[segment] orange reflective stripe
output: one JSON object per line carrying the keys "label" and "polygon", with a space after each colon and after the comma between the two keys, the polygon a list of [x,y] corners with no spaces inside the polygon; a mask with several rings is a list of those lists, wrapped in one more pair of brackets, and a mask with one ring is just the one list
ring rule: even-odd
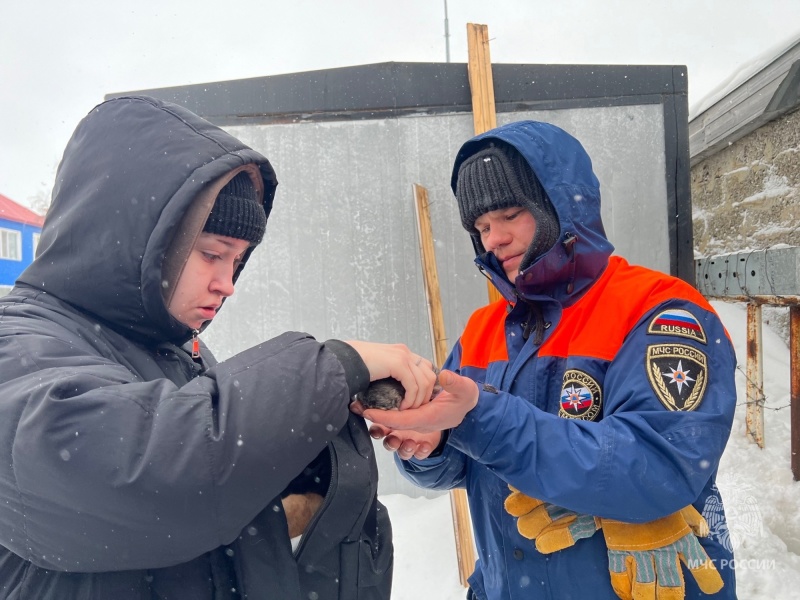
{"label": "orange reflective stripe", "polygon": [[[600,278],[576,304],[564,310],[557,326],[538,352],[539,356],[565,357],[575,355],[606,360],[613,360],[628,334],[646,313],[661,303],[675,299],[691,302],[708,311],[715,312],[707,300],[693,287],[679,279],[664,278],[663,274],[630,264],[622,257],[612,256],[606,269]],[[505,333],[505,324],[508,302],[500,300],[476,311],[471,317],[461,337],[462,355],[461,365],[486,369],[491,362],[508,361]]]}
{"label": "orange reflective stripe", "polygon": [[505,338],[505,324],[508,302],[504,300],[499,300],[476,311],[470,318],[460,340],[462,348],[461,367],[474,367],[486,369],[490,362],[503,361],[508,361],[508,353]]}
{"label": "orange reflective stripe", "polygon": [[576,304],[564,310],[558,326],[539,351],[539,355],[563,357],[575,355],[611,360],[616,356],[625,338],[645,313],[663,302],[676,299],[689,301],[709,311],[714,310],[699,292],[681,280],[664,278],[662,274],[637,266],[631,266],[622,257],[612,256],[606,270],[601,277]]}

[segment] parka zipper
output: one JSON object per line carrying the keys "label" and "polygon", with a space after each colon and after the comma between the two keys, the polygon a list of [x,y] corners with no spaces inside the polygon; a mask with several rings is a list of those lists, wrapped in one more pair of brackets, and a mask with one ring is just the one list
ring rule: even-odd
{"label": "parka zipper", "polygon": [[311,519],[303,533],[299,544],[293,553],[295,560],[299,557],[305,545],[309,535],[325,510],[330,504],[332,500],[332,496],[331,491],[334,485],[334,481],[338,481],[338,469],[335,449],[332,443],[328,443],[328,448],[331,461],[331,468],[330,479],[321,505]]}
{"label": "parka zipper", "polygon": [[196,359],[200,358],[200,345],[198,336],[199,334],[199,330],[194,328],[192,332],[193,338],[192,336],[191,354],[192,358]]}
{"label": "parka zipper", "polygon": [[562,243],[567,252],[568,258],[569,258],[570,268],[569,280],[566,289],[567,294],[571,294],[574,290],[576,266],[576,260],[575,245],[578,240],[577,236],[573,233],[567,232],[565,235],[565,239]]}

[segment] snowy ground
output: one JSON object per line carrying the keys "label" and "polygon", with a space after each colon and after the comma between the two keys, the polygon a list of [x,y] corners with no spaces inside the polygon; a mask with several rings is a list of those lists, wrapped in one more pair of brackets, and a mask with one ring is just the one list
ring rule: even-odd
{"label": "snowy ground", "polygon": [[[718,481],[724,499],[737,562],[738,596],[740,600],[787,600],[800,597],[800,484],[793,481],[790,465],[789,388],[789,351],[784,340],[766,325],[763,329],[765,408],[765,448],[761,450],[745,438],[745,402],[746,312],[742,304],[714,303],[733,340],[739,364],[737,375],[737,409],[733,430],[720,466]],[[381,496],[392,516],[396,553],[392,600],[463,600],[466,591],[459,584],[449,499],[447,495],[432,499],[413,499],[400,495]]]}

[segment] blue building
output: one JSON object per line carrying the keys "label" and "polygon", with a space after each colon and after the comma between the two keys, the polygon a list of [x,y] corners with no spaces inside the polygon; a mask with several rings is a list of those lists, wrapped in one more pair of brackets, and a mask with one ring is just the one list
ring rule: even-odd
{"label": "blue building", "polygon": [[28,265],[32,262],[44,220],[42,216],[20,205],[0,193],[0,296],[8,293],[13,286],[16,279]]}

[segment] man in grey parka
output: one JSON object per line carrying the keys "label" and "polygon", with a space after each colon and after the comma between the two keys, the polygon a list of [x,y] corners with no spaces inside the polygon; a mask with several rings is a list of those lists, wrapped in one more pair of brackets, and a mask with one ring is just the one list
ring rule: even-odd
{"label": "man in grey parka", "polygon": [[[323,344],[303,333],[287,333],[217,363],[196,336],[216,314],[264,232],[278,180],[266,158],[186,109],[146,97],[124,97],[101,103],[80,123],[65,150],[35,259],[8,296],[0,299],[0,599],[193,599],[388,598],[391,582],[391,532],[386,511],[377,503],[375,456],[362,419],[348,411],[349,400],[372,380],[392,376],[404,383],[407,407],[429,399],[435,378],[429,364],[403,346],[329,340]],[[304,516],[287,499],[319,498]],[[299,522],[302,539],[294,549],[288,531]],[[356,465],[344,474],[338,464]]]}

